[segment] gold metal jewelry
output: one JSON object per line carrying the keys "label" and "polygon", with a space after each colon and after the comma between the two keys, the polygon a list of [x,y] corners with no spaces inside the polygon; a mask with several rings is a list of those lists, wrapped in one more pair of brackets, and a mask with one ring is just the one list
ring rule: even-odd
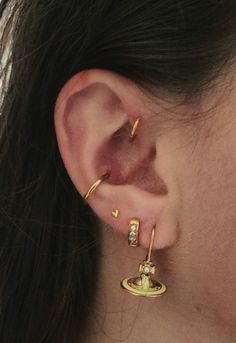
{"label": "gold metal jewelry", "polygon": [[117,209],[111,212],[111,213],[113,217],[117,218],[119,215],[120,211]]}
{"label": "gold metal jewelry", "polygon": [[140,262],[139,268],[140,276],[136,277],[126,278],[121,281],[121,286],[133,295],[137,296],[152,297],[157,297],[161,295],[166,292],[167,288],[164,284],[151,278],[151,274],[155,274],[155,265],[152,264],[151,257],[151,253],[154,239],[155,231],[155,226],[152,231],[148,253],[145,260],[141,264]]}
{"label": "gold metal jewelry", "polygon": [[140,118],[136,119],[136,120],[133,126],[130,134],[129,139],[130,142],[134,141],[134,140],[136,136],[136,131],[140,121]]}
{"label": "gold metal jewelry", "polygon": [[99,179],[94,182],[83,197],[84,200],[87,200],[89,196],[93,193],[100,184],[109,177],[110,174],[107,171],[106,173],[102,175]]}
{"label": "gold metal jewelry", "polygon": [[137,219],[131,219],[129,223],[128,240],[128,245],[132,247],[137,247],[139,244],[139,231],[140,221]]}

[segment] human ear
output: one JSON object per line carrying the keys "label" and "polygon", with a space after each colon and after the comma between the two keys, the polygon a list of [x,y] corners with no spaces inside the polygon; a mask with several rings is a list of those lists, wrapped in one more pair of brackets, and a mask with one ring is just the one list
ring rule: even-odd
{"label": "human ear", "polygon": [[[83,196],[89,188],[100,176],[109,170],[109,178],[102,183],[91,195],[87,200],[88,204],[101,220],[120,234],[127,235],[130,220],[137,217],[140,221],[140,245],[148,246],[151,230],[155,226],[157,230],[153,247],[157,249],[172,245],[177,237],[177,219],[176,215],[178,204],[177,198],[170,198],[169,194],[172,183],[165,182],[165,157],[167,161],[170,156],[161,156],[162,166],[161,165],[162,175],[158,174],[158,160],[162,151],[158,151],[158,145],[155,130],[149,130],[152,113],[145,106],[146,97],[145,92],[132,81],[114,72],[98,69],[83,70],[67,81],[57,98],[54,117],[56,133],[59,149],[66,169],[78,192]],[[128,141],[132,126],[137,118],[140,118],[137,135],[133,142]],[[117,208],[121,214],[116,218],[111,214]],[[166,180],[168,180],[169,173],[166,168]]]}

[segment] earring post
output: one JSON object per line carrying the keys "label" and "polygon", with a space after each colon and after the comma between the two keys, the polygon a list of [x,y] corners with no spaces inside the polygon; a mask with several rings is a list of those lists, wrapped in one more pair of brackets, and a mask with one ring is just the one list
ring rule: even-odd
{"label": "earring post", "polygon": [[155,225],[152,230],[150,241],[148,252],[147,259],[148,262],[150,262],[152,249],[155,235]]}

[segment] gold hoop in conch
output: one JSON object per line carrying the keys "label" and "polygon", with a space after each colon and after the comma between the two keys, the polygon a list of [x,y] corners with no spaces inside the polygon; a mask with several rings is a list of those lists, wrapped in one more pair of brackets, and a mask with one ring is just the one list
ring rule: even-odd
{"label": "gold hoop in conch", "polygon": [[87,200],[91,194],[95,191],[100,184],[110,176],[109,172],[107,172],[104,174],[92,184],[86,193],[83,197],[84,200]]}

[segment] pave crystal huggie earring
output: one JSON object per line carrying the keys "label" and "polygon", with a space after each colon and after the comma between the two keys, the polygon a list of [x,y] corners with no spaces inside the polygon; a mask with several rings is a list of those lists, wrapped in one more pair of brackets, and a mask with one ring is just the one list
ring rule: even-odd
{"label": "pave crystal huggie earring", "polygon": [[167,288],[164,284],[151,278],[151,274],[155,274],[155,267],[151,260],[151,253],[154,240],[155,232],[155,226],[152,230],[149,248],[148,253],[145,260],[141,264],[140,262],[139,268],[140,276],[136,277],[126,278],[121,281],[121,286],[133,295],[139,296],[150,297],[157,297],[161,295],[166,292]]}
{"label": "pave crystal huggie earring", "polygon": [[136,247],[139,246],[139,231],[140,221],[137,219],[131,219],[129,223],[128,240],[128,245],[132,247]]}

